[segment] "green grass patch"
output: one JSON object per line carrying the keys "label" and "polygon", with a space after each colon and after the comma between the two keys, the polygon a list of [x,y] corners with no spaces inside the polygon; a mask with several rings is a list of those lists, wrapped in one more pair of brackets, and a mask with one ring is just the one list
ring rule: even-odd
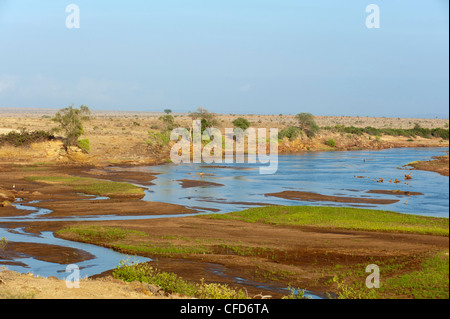
{"label": "green grass patch", "polygon": [[[101,244],[110,248],[130,254],[142,254],[154,256],[161,256],[168,257],[176,255],[197,254],[209,254],[213,251],[207,246],[190,239],[179,236],[170,236],[154,237],[144,232],[124,228],[93,226],[72,226],[57,231],[57,234],[65,238],[93,244]],[[184,240],[189,244],[176,244],[168,242],[150,242],[153,240],[162,240],[166,241],[175,240]]]}
{"label": "green grass patch", "polygon": [[449,264],[448,251],[446,252],[441,252],[433,256],[426,258],[421,264],[419,269],[415,271],[387,279],[384,284],[380,287],[379,294],[399,296],[409,296],[415,299],[449,299]]}
{"label": "green grass patch", "polygon": [[416,256],[416,261],[410,259],[398,257],[384,261],[374,260],[373,263],[379,266],[380,272],[380,288],[374,288],[370,289],[366,287],[365,280],[368,275],[365,271],[366,264],[356,265],[351,267],[351,269],[334,276],[329,284],[336,286],[336,294],[332,297],[340,299],[439,299],[449,299],[449,264],[448,251],[444,251],[431,253],[426,256]]}
{"label": "green grass patch", "polygon": [[70,187],[74,189],[75,191],[91,195],[105,196],[110,197],[115,197],[134,196],[143,197],[145,194],[143,189],[131,184],[123,182],[116,182],[92,178],[86,177],[64,176],[39,176],[35,177],[27,177],[25,179],[39,182],[52,183]]}
{"label": "green grass patch", "polygon": [[56,234],[71,234],[76,236],[79,241],[87,242],[91,243],[108,242],[126,239],[129,235],[146,236],[148,235],[143,232],[133,230],[111,227],[87,226],[74,226],[59,230]]}
{"label": "green grass patch", "polygon": [[201,216],[201,218],[224,219],[238,220],[253,223],[259,222],[264,223],[281,226],[311,226],[323,228],[332,228],[367,231],[395,232],[440,235],[445,236],[449,236],[449,218],[438,218],[398,213],[386,211],[366,209],[341,207],[309,206],[270,206],[268,207],[259,207],[226,214],[214,214]]}
{"label": "green grass patch", "polygon": [[210,248],[203,246],[190,246],[176,245],[168,243],[151,244],[145,243],[147,244],[117,244],[113,246],[113,247],[122,251],[126,251],[130,253],[134,253],[136,254],[143,253],[151,255],[168,256],[172,256],[180,254],[207,254],[211,253]]}

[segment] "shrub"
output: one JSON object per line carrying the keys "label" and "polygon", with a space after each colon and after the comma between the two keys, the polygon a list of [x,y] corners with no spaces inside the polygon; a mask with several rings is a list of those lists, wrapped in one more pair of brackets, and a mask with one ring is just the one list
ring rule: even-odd
{"label": "shrub", "polygon": [[431,130],[431,135],[434,137],[439,137],[443,139],[448,140],[449,138],[449,130],[447,129],[440,128],[436,128]]}
{"label": "shrub", "polygon": [[245,130],[250,127],[250,123],[247,119],[240,117],[239,117],[232,122],[235,127],[240,128],[243,130]]}
{"label": "shrub", "polygon": [[77,146],[85,153],[89,153],[90,149],[90,143],[89,139],[85,138],[87,139],[82,139],[77,141]]}
{"label": "shrub", "polygon": [[47,141],[52,140],[56,137],[50,133],[46,131],[41,130],[29,132],[22,128],[21,132],[12,131],[7,134],[0,135],[0,146],[7,144],[17,147],[29,145],[33,143]]}
{"label": "shrub", "polygon": [[300,113],[296,115],[296,119],[298,120],[300,129],[304,131],[308,137],[314,137],[320,130],[319,126],[316,123],[314,117],[311,113]]}
{"label": "shrub", "polygon": [[332,147],[336,147],[336,143],[334,139],[330,139],[328,140],[324,143],[328,146]]}
{"label": "shrub", "polygon": [[173,115],[167,114],[158,118],[161,120],[164,126],[164,130],[166,131],[170,131],[174,129],[176,125],[175,124]]}
{"label": "shrub", "polygon": [[289,127],[281,130],[279,134],[279,139],[282,139],[286,137],[289,138],[290,141],[292,141],[296,139],[300,136],[302,135],[302,131],[299,128],[292,126]]}
{"label": "shrub", "polygon": [[419,124],[415,124],[414,128],[408,129],[382,128],[380,129],[372,127],[358,128],[352,126],[348,127],[341,125],[336,125],[332,127],[327,126],[322,129],[333,131],[333,132],[354,134],[361,135],[365,133],[371,136],[381,136],[382,134],[386,135],[395,136],[405,136],[403,137],[413,138],[418,136],[426,138],[436,137],[437,138],[441,138],[447,140],[449,139],[449,130],[442,128],[433,128],[435,129],[422,128]]}
{"label": "shrub", "polygon": [[121,261],[120,264],[113,272],[114,277],[128,282],[137,281],[144,282],[157,285],[166,292],[173,293],[205,299],[247,299],[246,294],[241,290],[236,290],[225,285],[219,284],[206,284],[203,279],[199,284],[186,281],[174,273],[163,272],[146,264],[129,263],[128,261]]}
{"label": "shrub", "polygon": [[162,133],[158,132],[148,131],[149,139],[144,142],[151,146],[156,146],[163,147],[169,144],[170,140],[169,135],[167,134]]}

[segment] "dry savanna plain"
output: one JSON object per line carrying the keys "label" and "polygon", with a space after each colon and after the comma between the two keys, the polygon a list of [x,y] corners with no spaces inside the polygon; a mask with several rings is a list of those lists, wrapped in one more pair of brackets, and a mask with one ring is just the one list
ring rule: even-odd
{"label": "dry savanna plain", "polygon": [[[83,123],[84,133],[81,138],[89,140],[89,148],[65,147],[60,133],[54,133],[55,138],[19,146],[0,142],[0,228],[13,233],[25,232],[37,236],[43,232],[53,232],[55,237],[102,246],[119,252],[152,258],[152,263],[138,264],[124,261],[121,266],[80,281],[80,289],[68,289],[64,281],[54,277],[47,278],[0,269],[0,298],[108,298],[304,298],[308,292],[324,298],[449,298],[448,273],[448,218],[434,218],[357,208],[314,206],[279,206],[257,203],[250,209],[226,214],[213,214],[184,217],[140,219],[139,216],[194,214],[198,212],[195,207],[187,207],[178,204],[143,200],[146,189],[151,190],[159,174],[135,170],[139,167],[170,163],[170,144],[155,139],[164,129],[163,112],[125,112],[93,111],[90,120]],[[312,137],[302,133],[294,137],[283,137],[278,140],[278,153],[283,154],[361,150],[375,150],[406,147],[449,147],[448,137],[397,135],[395,130],[448,129],[449,119],[379,118],[360,116],[315,116],[320,131]],[[8,240],[7,234],[0,244],[0,266],[20,265],[19,256],[64,265],[77,263],[95,257],[86,251],[63,246]],[[52,120],[58,110],[0,108],[0,137],[12,132],[47,131],[58,125]],[[216,127],[222,130],[233,127],[233,121],[240,116],[247,119],[253,128],[277,128],[281,131],[298,125],[294,115],[215,114]],[[413,170],[427,170],[448,177],[448,154],[426,161],[409,163],[405,177]],[[14,217],[26,216],[31,212],[15,207],[19,198],[21,204],[47,210],[46,221],[14,221]],[[365,285],[368,264],[378,264],[381,269],[382,286],[371,290]],[[287,198],[305,197],[309,200],[345,202],[346,198],[320,198],[319,194],[286,191],[272,195]],[[172,113],[175,126],[192,128],[192,118],[186,113]],[[98,215],[134,217],[124,220],[77,220],[67,218]],[[207,181],[181,180],[182,187],[221,187]],[[394,194],[406,198],[417,194],[404,192]],[[370,133],[358,129],[372,127]],[[86,201],[86,195],[95,198]]]}

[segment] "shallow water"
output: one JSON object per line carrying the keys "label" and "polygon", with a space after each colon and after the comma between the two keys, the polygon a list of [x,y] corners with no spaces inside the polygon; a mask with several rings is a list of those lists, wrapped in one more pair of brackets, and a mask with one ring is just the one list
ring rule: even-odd
{"label": "shallow water", "polygon": [[[218,209],[220,214],[265,204],[284,205],[301,205],[356,206],[351,204],[327,202],[302,202],[267,196],[264,194],[291,190],[304,191],[336,196],[399,199],[398,203],[386,205],[369,205],[357,204],[357,206],[394,211],[403,213],[439,217],[449,217],[449,178],[432,172],[403,170],[398,168],[410,162],[418,160],[428,160],[433,156],[443,155],[447,148],[407,148],[376,151],[327,152],[279,156],[277,173],[273,175],[259,175],[259,164],[211,164],[223,166],[252,168],[248,170],[228,168],[208,168],[201,164],[166,165],[136,168],[136,169],[161,173],[152,181],[155,185],[148,187],[144,200],[165,202],[194,207]],[[68,241],[56,238],[49,231],[39,235],[26,233],[22,228],[11,230],[2,227],[2,222],[20,222],[54,220],[115,220],[178,217],[190,215],[132,216],[116,216],[106,215],[81,217],[47,218],[49,210],[33,208],[31,203],[18,202],[16,208],[27,210],[31,213],[23,216],[0,218],[0,236],[16,242],[31,242],[58,245],[81,249],[97,257],[79,264],[82,277],[91,276],[116,267],[121,260],[149,261],[148,258],[134,257],[93,245]],[[21,272],[30,272],[44,277],[55,276],[62,279],[68,275],[63,265],[18,257],[15,261],[22,262],[28,266],[8,266],[7,268]],[[182,188],[179,179],[195,179],[225,184],[219,187],[204,187]],[[396,190],[420,192],[425,195],[413,196],[401,196],[370,194],[365,192],[376,189],[383,190]],[[404,184],[404,175],[411,172],[413,178]],[[386,182],[397,178],[403,182],[399,184]],[[373,179],[384,178],[384,183],[378,183]],[[212,213],[207,209],[202,209],[200,213]],[[198,173],[214,174],[201,177]],[[363,176],[369,178],[355,178],[355,176]],[[237,277],[236,281],[245,280]]]}
{"label": "shallow water", "polygon": [[[254,168],[250,170],[215,168],[208,168],[209,165],[192,164],[159,166],[140,169],[161,173],[146,193],[144,200],[168,202],[193,207],[201,207],[218,209],[222,212],[229,212],[251,207],[256,203],[282,205],[314,205],[363,207],[393,211],[404,213],[438,217],[449,217],[449,178],[433,172],[399,169],[407,163],[418,160],[428,160],[432,156],[442,155],[447,148],[405,148],[373,151],[326,152],[279,156],[278,171],[273,175],[259,175],[259,164],[213,164],[231,167],[236,166]],[[297,201],[264,195],[288,190],[313,192],[325,195],[372,198],[399,199],[397,203],[386,205]],[[178,180],[189,179],[201,180],[224,184],[225,186],[182,188]],[[423,193],[425,195],[413,196],[367,194],[369,190],[398,190]],[[412,172],[412,179],[404,181],[404,175]],[[225,202],[250,202],[250,205],[240,204],[230,204]],[[397,179],[401,180],[400,184],[388,183]],[[385,182],[379,183],[373,179],[383,178]],[[213,174],[215,176],[201,175],[198,173]],[[365,178],[354,178],[361,175]]]}

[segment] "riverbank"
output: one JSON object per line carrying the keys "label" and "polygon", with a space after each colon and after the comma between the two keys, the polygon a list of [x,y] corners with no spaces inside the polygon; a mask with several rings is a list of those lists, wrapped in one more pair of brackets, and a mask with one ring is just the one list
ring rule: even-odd
{"label": "riverbank", "polygon": [[[413,298],[422,293],[433,298],[448,298],[448,278],[434,288],[432,283],[435,278],[418,289],[409,290],[409,285],[414,286],[414,278],[404,287],[400,284],[387,284],[376,295],[364,286],[366,266],[370,264],[380,265],[384,283],[392,283],[415,272],[432,274],[442,280],[442,273],[430,268],[423,268],[421,264],[438,256],[448,265],[448,218],[433,218],[351,208],[313,207],[290,206],[254,208],[237,213],[179,218],[169,218],[153,220],[113,221],[75,223],[68,227],[53,226],[57,236],[65,239],[91,243],[123,252],[149,257],[155,260],[150,265],[164,271],[173,272],[187,280],[198,282],[203,278],[208,282],[216,282],[246,289],[250,295],[263,294],[278,298],[283,296],[282,290],[275,291],[268,287],[298,287],[323,296],[329,293],[343,297],[342,285],[355,289],[353,297],[358,295],[373,298]],[[235,278],[247,278],[248,282],[237,283]],[[259,283],[257,287],[250,282]]]}
{"label": "riverbank", "polygon": [[[164,113],[128,112],[94,112],[91,120],[84,124],[84,138],[90,139],[90,153],[85,153],[75,147],[65,150],[60,140],[36,143],[28,147],[0,146],[0,163],[32,164],[37,163],[54,163],[59,165],[82,164],[104,167],[111,165],[157,165],[170,161],[170,146],[162,147],[145,143],[149,138],[149,131],[160,132],[164,126],[159,117]],[[420,136],[412,137],[387,135],[383,134],[376,135],[346,133],[323,129],[320,133],[310,139],[304,135],[292,140],[285,138],[279,141],[278,148],[279,154],[291,154],[301,152],[363,150],[375,150],[404,147],[449,147],[449,140],[434,137],[426,138]],[[378,129],[396,128],[409,129],[417,125],[427,129],[448,128],[448,119],[414,119],[390,118],[317,116],[316,121],[320,127],[350,126],[359,127],[369,126]],[[0,108],[2,119],[0,134],[5,134],[13,130],[48,130],[56,125],[51,119],[57,110],[27,110],[28,113]],[[253,128],[276,128],[280,131],[288,127],[297,125],[295,117],[290,115],[245,115]],[[234,128],[233,122],[239,115],[217,114],[217,128],[223,132],[225,128]],[[192,127],[192,119],[185,113],[174,114],[174,122],[181,127]]]}
{"label": "riverbank", "polygon": [[449,155],[444,155],[446,156],[441,156],[433,157],[432,160],[428,161],[417,161],[409,163],[406,165],[414,168],[412,169],[418,170],[422,170],[434,172],[438,173],[444,176],[449,176]]}

